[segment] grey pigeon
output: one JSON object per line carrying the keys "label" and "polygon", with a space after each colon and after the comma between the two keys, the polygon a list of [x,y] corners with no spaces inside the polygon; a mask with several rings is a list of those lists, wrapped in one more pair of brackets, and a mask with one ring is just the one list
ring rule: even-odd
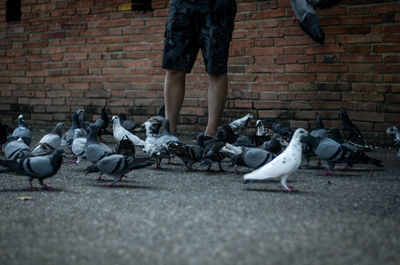
{"label": "grey pigeon", "polygon": [[264,150],[257,148],[240,147],[236,146],[226,143],[224,147],[220,151],[225,154],[229,157],[231,157],[232,164],[235,165],[235,173],[238,166],[242,166],[254,169],[256,169],[260,167],[273,160],[276,156],[276,155]]}
{"label": "grey pigeon", "polygon": [[283,148],[280,140],[281,138],[279,134],[275,133],[274,133],[271,138],[270,140],[264,142],[260,147],[262,149],[269,152],[277,155],[281,153]]}
{"label": "grey pigeon", "polygon": [[347,113],[344,109],[341,109],[338,113],[340,116],[342,124],[340,130],[341,133],[345,140],[349,141],[350,143],[360,145],[367,148],[367,144],[357,126],[353,124],[349,117]]}
{"label": "grey pigeon", "polygon": [[138,169],[152,165],[153,161],[148,158],[144,157],[140,158],[135,158],[130,156],[128,157],[118,154],[114,154],[109,156],[108,156],[101,159],[95,163],[91,165],[86,168],[86,174],[94,172],[100,172],[109,176],[113,177],[113,182],[110,186],[114,185],[124,177],[126,173],[134,169]]}
{"label": "grey pigeon", "polygon": [[118,116],[119,117],[121,126],[128,131],[133,132],[135,132],[136,129],[140,128],[140,124],[137,123],[133,121],[127,119],[127,117],[125,113],[119,113]]}
{"label": "grey pigeon", "polygon": [[77,159],[75,162],[75,160],[71,160],[71,162],[76,164],[79,165],[82,158],[86,158],[86,154],[85,152],[87,144],[88,138],[86,137],[86,133],[85,131],[80,129],[81,128],[77,128],[74,132],[74,136],[71,148],[71,150],[74,155]]}
{"label": "grey pigeon", "polygon": [[8,136],[8,141],[4,149],[4,151],[6,159],[10,160],[14,160],[20,158],[30,157],[33,156],[33,155],[27,144],[20,138],[18,138],[14,136]]}
{"label": "grey pigeon", "polygon": [[291,187],[286,185],[287,179],[292,173],[298,169],[301,163],[302,155],[302,142],[308,134],[306,130],[302,128],[298,128],[295,132],[287,148],[278,156],[270,162],[258,169],[250,173],[244,175],[245,184],[250,182],[254,180],[261,180],[273,178],[281,178],[281,184],[285,190],[290,192],[295,190]]}
{"label": "grey pigeon", "polygon": [[187,144],[180,142],[171,142],[168,146],[168,150],[173,154],[180,158],[184,163],[187,168],[187,169],[192,170],[193,168],[193,164],[197,162],[200,162],[203,157],[204,148],[203,147],[199,145],[199,140],[197,137],[195,144]]}
{"label": "grey pigeon", "polygon": [[135,157],[135,154],[136,152],[134,143],[126,136],[124,136],[122,140],[116,145],[115,150],[116,153],[119,154],[126,156],[130,156]]}
{"label": "grey pigeon", "polygon": [[309,135],[306,139],[306,143],[310,146],[315,155],[322,160],[326,162],[328,169],[324,175],[327,176],[333,174],[333,170],[336,163],[347,163],[351,165],[360,163],[367,164],[373,164],[377,166],[382,167],[381,161],[369,157],[363,152],[355,152],[343,145],[330,138],[319,138]]}
{"label": "grey pigeon", "polygon": [[316,42],[322,45],[324,44],[325,37],[324,33],[320,27],[317,15],[312,5],[306,0],[290,0],[292,7],[300,26],[303,30],[306,33]]}
{"label": "grey pigeon", "polygon": [[219,171],[223,171],[222,164],[222,160],[226,157],[224,153],[220,152],[221,148],[225,145],[226,142],[220,139],[217,133],[217,137],[215,138],[208,136],[207,136],[202,133],[201,132],[198,136],[198,142],[200,146],[204,148],[203,156],[202,160],[201,165],[207,165],[207,171],[211,170],[212,163],[215,162],[217,163],[219,167]]}
{"label": "grey pigeon", "polygon": [[293,130],[284,124],[276,121],[271,118],[264,118],[262,121],[266,127],[273,130],[274,132],[279,134],[284,140],[289,141],[293,134]]}
{"label": "grey pigeon", "polygon": [[247,127],[247,123],[248,124],[250,120],[254,118],[253,114],[250,113],[241,118],[231,122],[229,125],[231,127],[235,134],[238,134]]}
{"label": "grey pigeon", "polygon": [[89,135],[87,139],[87,144],[85,150],[85,154],[87,159],[93,163],[95,163],[99,160],[106,156],[110,155],[113,153],[111,149],[106,145],[102,143],[99,142],[97,137],[98,129],[96,125],[92,124],[89,128]]}
{"label": "grey pigeon", "polygon": [[27,127],[23,116],[21,113],[18,118],[18,127],[13,131],[12,136],[15,136],[22,139],[25,143],[29,146],[32,140],[32,136],[31,132]]}
{"label": "grey pigeon", "polygon": [[33,157],[21,158],[14,160],[0,160],[0,165],[10,169],[11,170],[29,177],[29,183],[31,189],[36,189],[32,184],[33,179],[38,179],[41,186],[47,189],[51,189],[52,188],[44,184],[44,179],[54,176],[58,171],[62,163],[63,156],[64,150],[58,147],[51,155]]}
{"label": "grey pigeon", "polygon": [[146,138],[144,147],[144,151],[149,155],[153,157],[157,158],[156,168],[160,168],[160,165],[163,158],[170,158],[170,154],[168,149],[168,145],[172,142],[181,142],[178,138],[170,133],[169,124],[169,120],[165,119],[164,122],[164,126],[162,132],[159,134],[156,133],[152,123],[149,120],[144,123],[146,130]]}
{"label": "grey pigeon", "polygon": [[101,136],[104,134],[111,134],[109,135],[113,134],[107,130],[107,128],[110,122],[108,115],[106,111],[105,106],[103,106],[102,105],[101,110],[100,118],[96,120],[94,124],[99,128],[98,133],[98,135],[99,141],[103,142],[103,140]]}
{"label": "grey pigeon", "polygon": [[326,129],[325,129],[323,124],[322,117],[318,114],[317,113],[316,125],[314,129],[310,132],[310,136],[311,135],[315,137],[328,137],[328,133]]}
{"label": "grey pigeon", "polygon": [[77,113],[73,113],[72,118],[72,122],[71,126],[65,133],[65,140],[69,149],[71,150],[73,141],[75,136],[75,130],[77,129],[82,131],[84,137],[85,135],[86,137],[86,132],[84,129],[80,128],[79,119],[79,117]]}
{"label": "grey pigeon", "polygon": [[391,126],[387,128],[386,133],[386,134],[393,135],[394,135],[394,145],[395,147],[399,147],[396,154],[399,159],[400,157],[400,133],[397,127],[395,126]]}
{"label": "grey pigeon", "polygon": [[51,133],[49,133],[42,137],[41,139],[35,147],[32,152],[33,155],[38,156],[46,155],[50,154],[61,145],[61,138],[64,130],[64,126],[61,122],[56,125],[56,126]]}

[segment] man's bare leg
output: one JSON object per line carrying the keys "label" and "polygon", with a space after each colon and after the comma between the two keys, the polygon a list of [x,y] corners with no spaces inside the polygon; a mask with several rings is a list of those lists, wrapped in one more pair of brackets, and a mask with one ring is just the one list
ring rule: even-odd
{"label": "man's bare leg", "polygon": [[208,122],[207,127],[205,131],[205,135],[215,137],[223,110],[225,105],[228,91],[228,85],[227,74],[219,74],[217,75],[209,75],[208,103]]}
{"label": "man's bare leg", "polygon": [[167,70],[166,73],[164,85],[164,94],[165,114],[170,123],[170,130],[173,135],[177,135],[177,127],[178,117],[183,103],[185,91],[185,76],[186,72],[183,70]]}

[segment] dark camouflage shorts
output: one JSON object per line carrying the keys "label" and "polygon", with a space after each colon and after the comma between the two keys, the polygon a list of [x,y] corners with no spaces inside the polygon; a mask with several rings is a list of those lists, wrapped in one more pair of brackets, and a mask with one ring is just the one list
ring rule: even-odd
{"label": "dark camouflage shorts", "polygon": [[204,60],[206,72],[210,74],[220,74],[227,73],[227,64],[229,53],[229,47],[234,27],[234,21],[236,14],[236,0],[172,0],[166,25],[162,67],[165,69],[184,70],[190,72],[196,59],[199,49],[201,49]]}

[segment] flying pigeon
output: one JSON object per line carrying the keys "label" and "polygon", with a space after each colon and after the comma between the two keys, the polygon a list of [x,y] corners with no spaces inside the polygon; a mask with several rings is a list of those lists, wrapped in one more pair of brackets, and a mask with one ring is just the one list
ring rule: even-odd
{"label": "flying pigeon", "polygon": [[340,130],[345,140],[349,141],[352,144],[360,145],[363,147],[367,147],[367,144],[362,135],[360,131],[357,127],[357,126],[353,124],[349,117],[347,113],[344,109],[341,109],[338,113],[340,116],[342,124]]}
{"label": "flying pigeon", "polygon": [[302,155],[302,142],[308,134],[306,130],[302,128],[298,128],[295,132],[287,148],[278,156],[270,162],[258,169],[250,173],[244,175],[245,184],[250,182],[253,180],[260,180],[274,178],[281,178],[281,184],[285,190],[290,192],[295,190],[294,189],[286,185],[287,178],[295,171],[297,170],[301,163]]}
{"label": "flying pigeon", "polygon": [[93,163],[95,163],[99,160],[106,156],[110,155],[113,153],[111,149],[106,145],[102,143],[99,142],[97,138],[98,129],[96,125],[92,124],[89,128],[89,137],[88,135],[85,151],[86,158]]}
{"label": "flying pigeon", "polygon": [[317,15],[312,5],[306,0],[290,0],[293,10],[296,16],[295,18],[298,22],[303,31],[311,37],[314,41],[323,45],[325,39],[325,35],[320,27]]}
{"label": "flying pigeon", "polygon": [[400,158],[400,133],[397,127],[395,126],[391,126],[387,128],[386,133],[386,134],[393,135],[394,135],[394,146],[399,148],[396,155],[397,155],[398,158]]}
{"label": "flying pigeon", "polygon": [[322,9],[326,9],[338,4],[341,1],[339,0],[306,0],[315,8]]}
{"label": "flying pigeon", "polygon": [[56,126],[51,133],[47,134],[41,138],[41,139],[35,147],[32,152],[33,155],[36,156],[48,155],[50,154],[61,145],[61,138],[63,133],[64,127],[63,123],[59,122]]}
{"label": "flying pigeon", "polygon": [[18,118],[18,127],[13,131],[12,136],[15,136],[22,139],[25,143],[29,146],[32,140],[32,136],[31,132],[27,127],[23,116],[21,113]]}
{"label": "flying pigeon", "polygon": [[131,156],[127,157],[119,154],[115,154],[108,156],[101,159],[94,164],[90,165],[86,168],[86,174],[94,172],[100,172],[106,174],[113,177],[113,183],[108,186],[112,186],[122,179],[125,175],[127,173],[132,170],[138,169],[152,165],[154,162],[147,157],[135,158]]}
{"label": "flying pigeon", "polygon": [[115,150],[116,153],[119,154],[126,156],[130,156],[135,157],[135,147],[132,141],[126,136],[124,136],[122,140],[116,145]]}
{"label": "flying pigeon", "polygon": [[242,166],[254,169],[256,169],[260,167],[273,160],[277,156],[267,151],[263,150],[259,148],[253,148],[241,147],[235,146],[227,143],[222,147],[221,152],[230,157],[233,165],[235,165],[235,173],[238,166]]}
{"label": "flying pigeon", "polygon": [[79,128],[78,128],[74,130],[74,136],[71,147],[71,150],[74,155],[77,159],[76,161],[74,160],[70,161],[75,164],[79,165],[82,158],[86,158],[86,156],[85,152],[88,139],[85,132]]}
{"label": "flying pigeon", "polygon": [[119,117],[118,116],[114,116],[112,117],[113,125],[113,134],[114,138],[117,142],[121,141],[124,137],[125,136],[129,138],[134,144],[134,145],[141,146],[145,146],[145,141],[144,141],[135,135],[125,129],[121,126]]}
{"label": "flying pigeon", "polygon": [[63,156],[64,150],[61,148],[57,148],[51,155],[21,158],[14,160],[0,160],[0,165],[1,165],[12,170],[29,177],[29,183],[32,190],[36,189],[32,184],[33,179],[36,178],[38,179],[41,186],[47,189],[51,189],[51,187],[44,184],[44,179],[54,176],[58,171],[62,163]]}
{"label": "flying pigeon", "polygon": [[360,163],[367,164],[373,164],[377,166],[382,167],[381,161],[368,157],[363,151],[355,152],[343,145],[330,138],[319,138],[309,135],[306,139],[306,143],[310,146],[315,155],[322,160],[326,162],[328,169],[324,175],[328,176],[333,174],[333,170],[336,163],[347,163],[351,165]]}
{"label": "flying pigeon", "polygon": [[14,136],[8,136],[7,141],[7,143],[4,149],[4,151],[6,159],[11,160],[15,160],[18,158],[22,158],[29,157],[33,156],[33,155],[27,144],[20,138],[18,138]]}
{"label": "flying pigeon", "polygon": [[246,115],[245,116],[230,123],[229,126],[231,127],[235,134],[239,134],[240,132],[246,128],[249,121],[254,118],[253,114],[250,113]]}

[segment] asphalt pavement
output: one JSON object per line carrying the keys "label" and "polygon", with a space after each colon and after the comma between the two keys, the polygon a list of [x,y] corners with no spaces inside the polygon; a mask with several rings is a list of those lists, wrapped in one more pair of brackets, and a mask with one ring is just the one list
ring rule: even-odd
{"label": "asphalt pavement", "polygon": [[[50,264],[153,264],[305,264],[400,264],[400,160],[396,158],[394,149],[382,148],[367,154],[383,161],[384,169],[368,165],[355,165],[352,171],[344,172],[337,170],[332,177],[319,176],[325,171],[317,170],[299,169],[287,182],[299,191],[291,193],[282,190],[278,180],[243,185],[243,176],[249,169],[239,167],[239,174],[233,173],[228,161],[223,164],[225,172],[218,172],[216,164],[209,173],[202,168],[188,172],[179,158],[174,158],[169,165],[165,159],[160,170],[151,167],[130,172],[124,180],[113,187],[107,187],[113,179],[105,177],[103,181],[96,181],[97,175],[85,175],[83,170],[89,164],[86,160],[79,166],[70,163],[68,153],[59,172],[45,182],[54,189],[34,191],[28,190],[28,178],[12,174],[0,174],[0,264],[33,264],[37,265]],[[187,136],[187,143],[193,139]],[[110,146],[114,145],[109,137]]]}

